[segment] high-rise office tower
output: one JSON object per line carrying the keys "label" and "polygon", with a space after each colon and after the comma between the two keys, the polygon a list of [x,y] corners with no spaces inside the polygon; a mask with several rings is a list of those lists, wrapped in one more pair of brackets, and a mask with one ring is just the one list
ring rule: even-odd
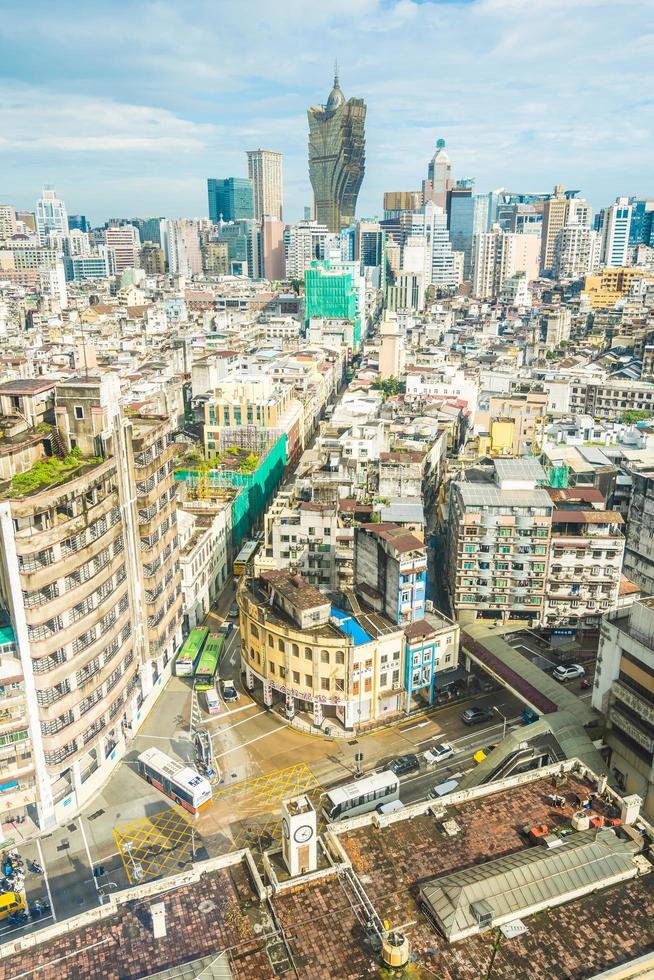
{"label": "high-rise office tower", "polygon": [[85,215],[75,214],[68,215],[69,230],[78,230],[87,233],[92,229],[90,223]]}
{"label": "high-rise office tower", "polygon": [[230,177],[222,179],[208,179],[207,183],[208,191],[208,207],[210,220],[215,223],[222,220],[227,222],[254,217],[254,206],[252,182],[245,178]]}
{"label": "high-rise office tower", "polygon": [[342,227],[349,226],[355,218],[357,197],[365,171],[365,124],[366,106],[362,99],[351,98],[346,101],[336,72],[333,88],[325,105],[308,108],[309,134],[309,172],[314,195],[316,221],[327,225],[330,232],[339,233]]}
{"label": "high-rise office tower", "polygon": [[464,278],[468,279],[470,275],[475,204],[475,200],[473,196],[474,180],[461,180],[456,182],[447,194],[448,210],[448,227],[453,250],[464,253]]}
{"label": "high-rise office tower", "polygon": [[606,267],[623,267],[627,264],[627,260],[632,212],[632,206],[627,197],[619,197],[614,204],[602,210],[599,217],[599,222],[602,235],[602,264]]}
{"label": "high-rise office tower", "polygon": [[[643,244],[654,248],[654,199],[644,199],[630,198],[629,202],[632,209],[629,239],[629,245]],[[2,207],[0,204],[0,212]]]}
{"label": "high-rise office tower", "polygon": [[66,208],[64,202],[58,199],[52,186],[46,185],[43,189],[41,198],[37,200],[36,209],[36,225],[40,243],[43,246],[47,245],[53,236],[67,236],[69,228]]}
{"label": "high-rise office tower", "polygon": [[282,153],[270,150],[259,149],[247,151],[248,163],[248,176],[253,188],[254,208],[254,217],[260,221],[264,216],[270,216],[278,220],[282,221],[283,195],[282,166]]}
{"label": "high-rise office tower", "polygon": [[423,202],[431,201],[446,211],[447,201],[447,194],[452,185],[452,165],[449,157],[445,149],[445,139],[437,140],[435,153],[428,166],[428,175],[427,180],[423,181]]}

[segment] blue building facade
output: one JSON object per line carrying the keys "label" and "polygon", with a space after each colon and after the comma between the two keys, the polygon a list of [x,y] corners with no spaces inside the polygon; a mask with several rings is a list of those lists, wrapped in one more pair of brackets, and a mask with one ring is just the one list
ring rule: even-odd
{"label": "blue building facade", "polygon": [[216,224],[221,219],[226,222],[241,219],[254,219],[254,202],[252,182],[246,178],[229,177],[222,179],[209,178],[207,182],[208,194],[208,207],[210,220]]}
{"label": "blue building facade", "polygon": [[439,694],[449,688],[458,671],[459,626],[440,614],[427,614],[427,618],[416,621],[405,629],[405,657],[404,686],[406,694],[405,709],[408,712],[417,696],[431,705],[435,703]]}

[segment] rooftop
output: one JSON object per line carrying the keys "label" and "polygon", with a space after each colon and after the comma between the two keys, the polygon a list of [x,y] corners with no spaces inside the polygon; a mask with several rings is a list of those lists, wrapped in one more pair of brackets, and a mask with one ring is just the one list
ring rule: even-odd
{"label": "rooftop", "polygon": [[302,577],[287,570],[273,570],[261,572],[261,578],[270,585],[273,590],[287,600],[296,608],[302,610],[311,609],[329,604],[327,597]]}
{"label": "rooftop", "polygon": [[57,384],[57,379],[50,379],[41,378],[37,379],[15,379],[0,384],[0,395],[26,396],[39,394],[54,389]]}
{"label": "rooftop", "polygon": [[553,503],[549,495],[544,489],[504,490],[495,485],[487,483],[456,482],[452,484],[460,496],[465,506],[514,507],[532,506],[547,509],[547,513],[551,513],[553,509]]}
{"label": "rooftop", "polygon": [[[448,943],[419,909],[420,889],[436,878],[441,888],[466,876],[472,888],[482,879],[507,882],[504,894],[535,886],[535,881],[516,882],[510,875],[529,875],[529,867],[543,868],[542,862],[560,862],[562,852],[591,850],[592,865],[596,865],[596,850],[616,851],[618,861],[632,845],[606,833],[570,832],[570,821],[580,798],[588,799],[596,785],[570,770],[553,780],[552,771],[524,774],[510,785],[478,788],[469,799],[455,793],[436,814],[422,805],[376,826],[370,814],[359,827],[334,826],[335,848],[340,844],[379,919],[396,928],[406,923],[416,977],[438,977],[442,980],[480,980],[493,960],[492,980],[548,980],[565,977],[583,980],[651,952],[654,942],[654,890],[647,874],[608,886],[609,875],[597,864],[596,891],[524,919],[525,932],[511,937],[489,932]],[[31,976],[61,980],[96,977],[131,980],[169,971],[168,977],[198,976],[225,952],[232,976],[241,980],[268,980],[285,975],[311,980],[362,980],[379,975],[379,956],[364,927],[359,894],[353,892],[349,872],[329,873],[292,885],[263,903],[262,890],[243,851],[196,865],[190,872],[115,895],[107,905],[4,946],[6,980]],[[551,851],[526,839],[521,827],[545,825],[569,842]],[[165,907],[167,936],[154,940],[150,906],[161,901]],[[593,814],[607,815],[607,805],[597,797],[591,804]],[[562,808],[552,807],[552,792],[564,798]],[[542,875],[536,887],[551,887]],[[197,972],[186,972],[192,962]]]}
{"label": "rooftop", "polygon": [[555,509],[552,516],[552,523],[587,524],[594,524],[598,525],[611,524],[625,524],[624,520],[622,516],[619,512],[609,511],[561,509]]}

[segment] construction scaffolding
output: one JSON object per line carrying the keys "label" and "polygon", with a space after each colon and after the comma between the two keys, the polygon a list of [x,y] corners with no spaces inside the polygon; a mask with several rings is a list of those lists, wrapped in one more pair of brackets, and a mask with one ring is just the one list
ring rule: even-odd
{"label": "construction scaffolding", "polygon": [[264,429],[253,426],[223,428],[218,435],[218,446],[215,459],[205,462],[196,468],[176,470],[175,480],[185,482],[188,499],[204,501],[223,498],[230,492],[237,491],[231,502],[232,518],[232,542],[236,548],[248,533],[265,510],[281,482],[287,462],[287,436],[277,430]]}

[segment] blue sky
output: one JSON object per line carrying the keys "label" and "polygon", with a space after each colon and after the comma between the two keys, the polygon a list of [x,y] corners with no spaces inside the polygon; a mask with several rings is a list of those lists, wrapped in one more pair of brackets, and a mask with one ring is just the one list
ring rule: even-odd
{"label": "blue sky", "polygon": [[515,190],[548,190],[555,182],[579,189],[598,208],[619,194],[654,195],[654,3],[650,0],[469,0],[465,2],[414,2],[410,0],[228,0],[125,0],[74,2],[67,0],[0,0],[0,200],[32,208],[43,183],[53,183],[72,213],[84,212],[96,223],[115,215],[206,215],[206,177],[246,175],[245,150],[261,146],[284,152],[286,220],[296,220],[312,199],[306,164],[307,105],[325,101],[331,86],[333,59],[338,57],[344,94],[363,97],[368,105],[366,174],[359,200],[359,215],[381,214],[383,190],[418,189],[437,137],[445,137],[456,177],[476,177],[479,192],[502,186]]}

